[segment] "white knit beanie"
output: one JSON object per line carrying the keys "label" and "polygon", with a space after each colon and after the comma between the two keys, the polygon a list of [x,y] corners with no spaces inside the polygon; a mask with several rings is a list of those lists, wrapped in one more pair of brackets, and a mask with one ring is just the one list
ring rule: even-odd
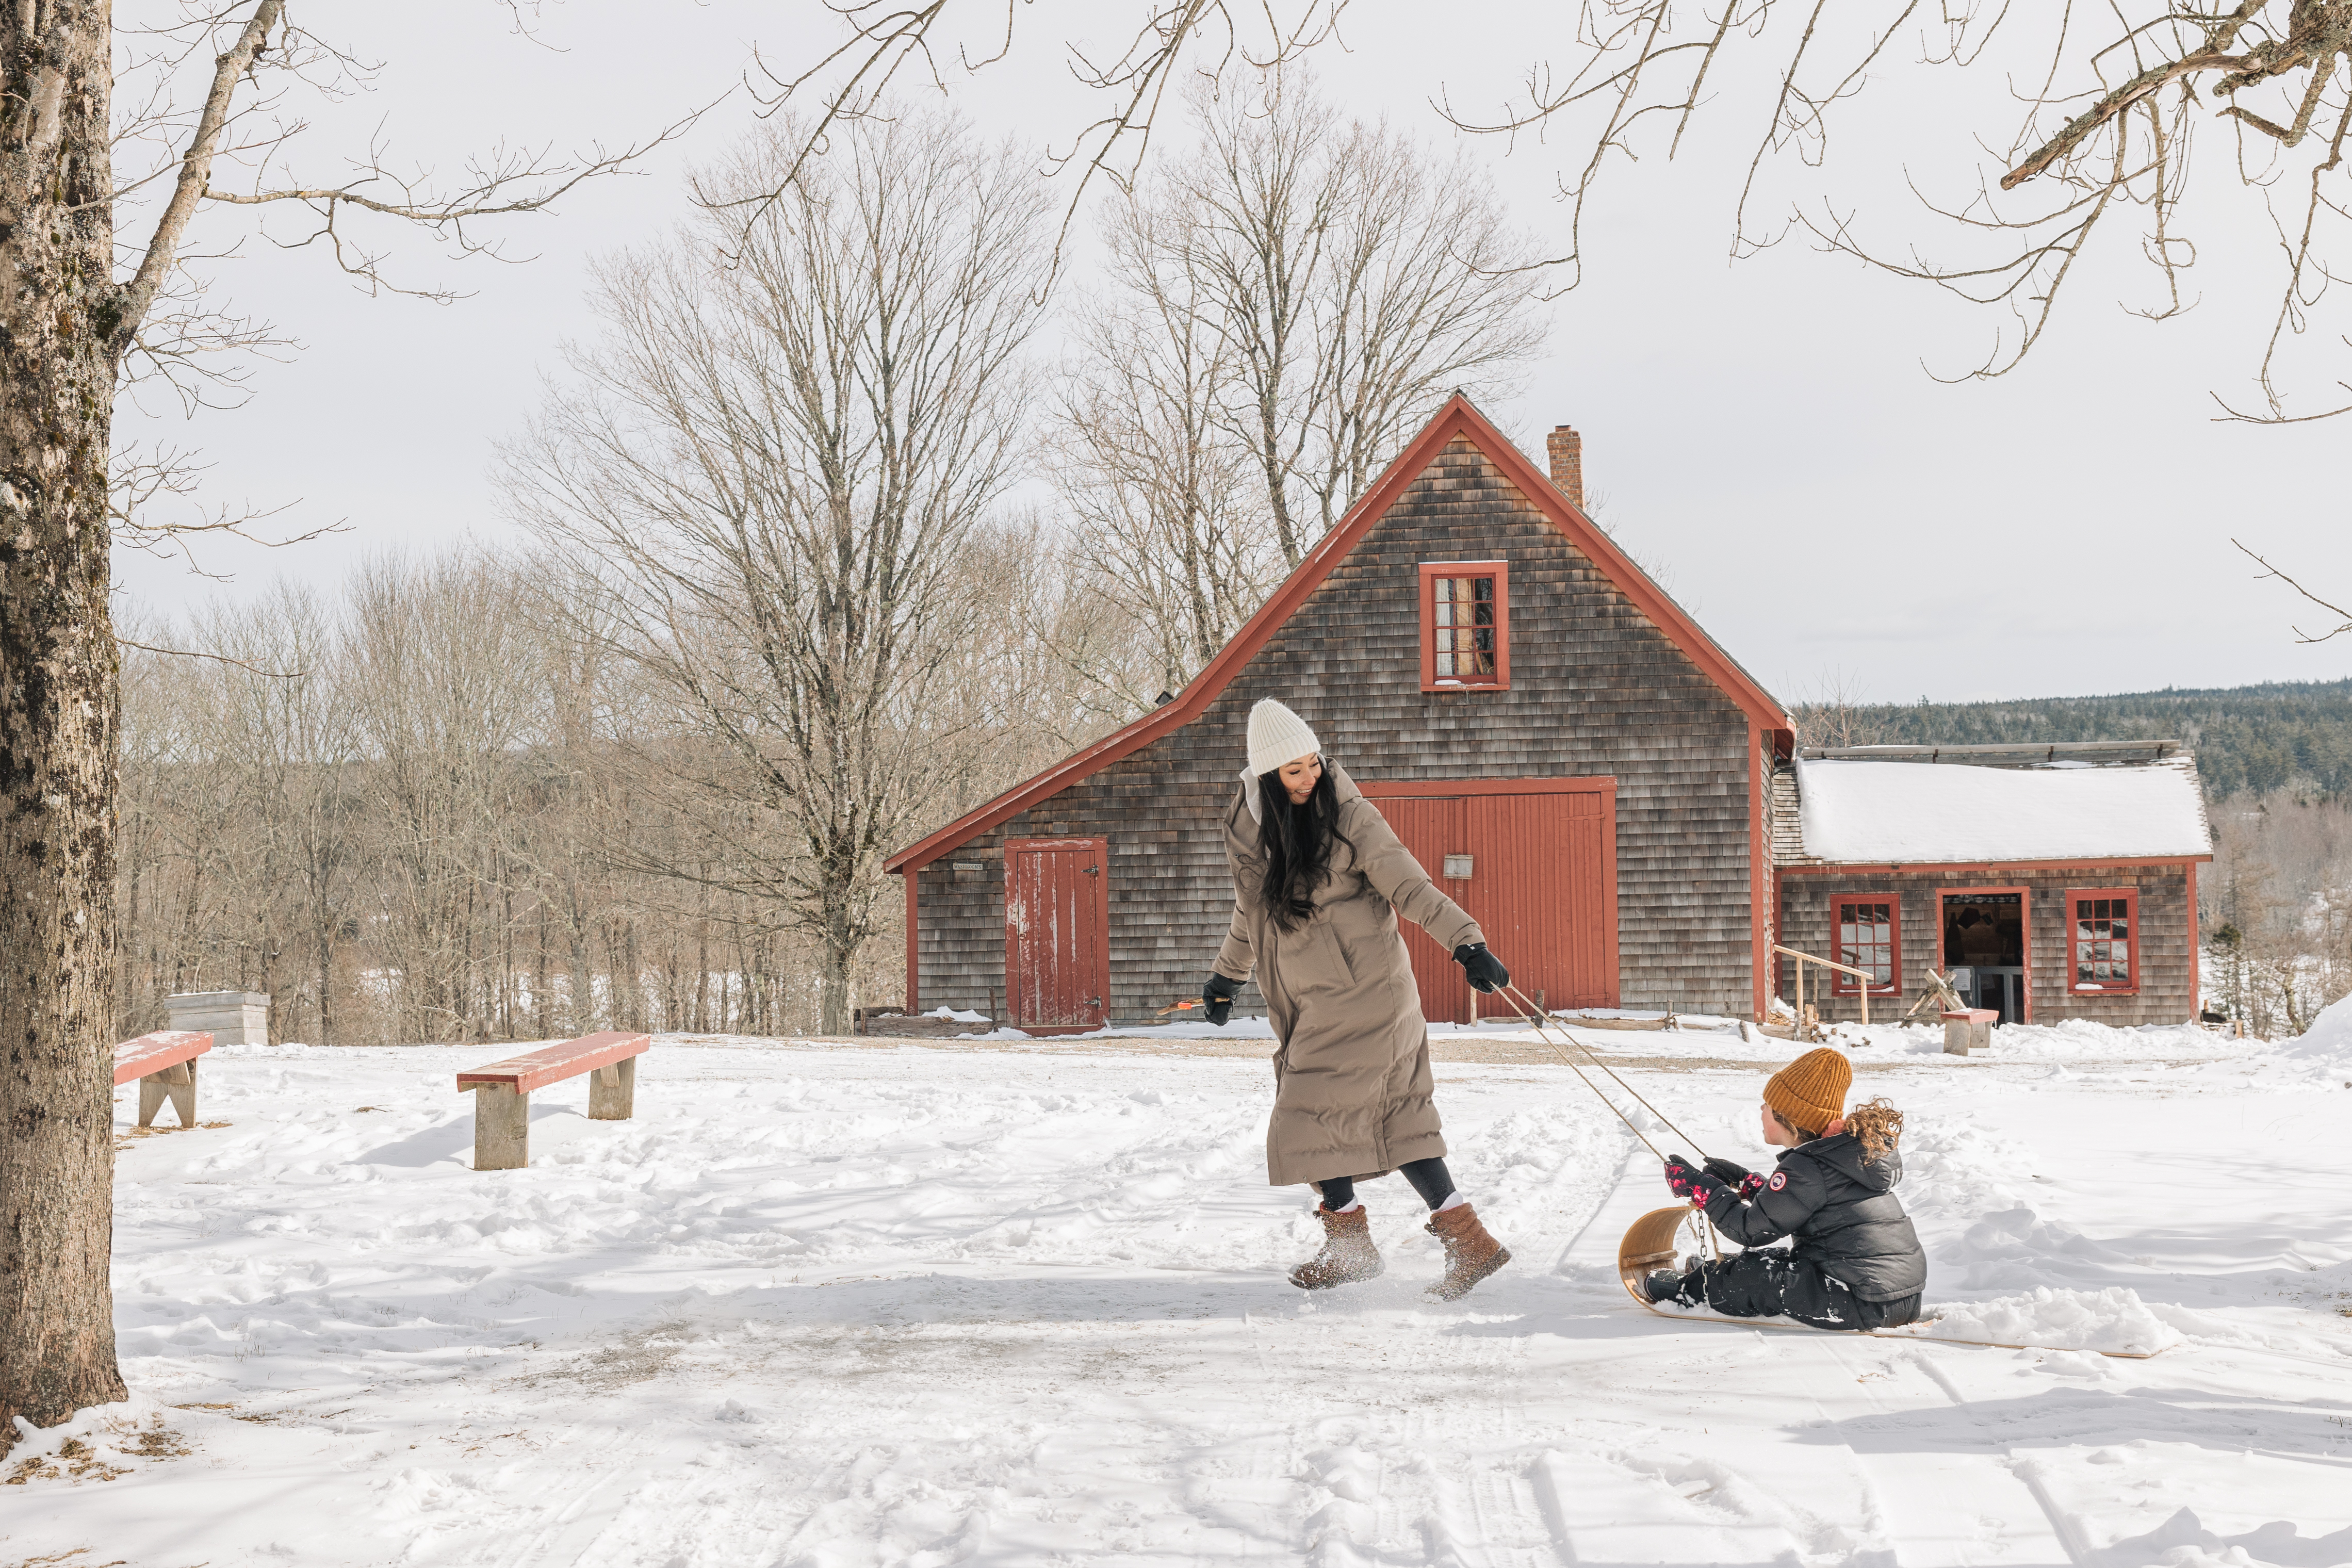
{"label": "white knit beanie", "polygon": [[1250,773],[1254,777],[1276,770],[1284,764],[1321,751],[1319,741],[1305,721],[1279,701],[1268,698],[1256,703],[1251,710],[1247,734]]}

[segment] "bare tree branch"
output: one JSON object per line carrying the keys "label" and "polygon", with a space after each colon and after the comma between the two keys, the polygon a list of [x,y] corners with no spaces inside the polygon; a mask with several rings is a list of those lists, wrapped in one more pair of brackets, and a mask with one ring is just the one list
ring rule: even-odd
{"label": "bare tree branch", "polygon": [[[1334,37],[1347,0],[1128,0],[1134,20],[1118,54],[1097,58],[1073,43],[1065,45],[1071,79],[1085,90],[1111,100],[1104,113],[1075,132],[1066,153],[1047,154],[1049,168],[1078,167],[1040,291],[1059,273],[1069,232],[1086,193],[1098,174],[1125,190],[1140,166],[1169,88],[1197,45],[1210,52],[1212,62],[1198,68],[1210,79],[1221,79],[1227,67],[1237,62],[1256,72],[1271,72]],[[890,86],[908,61],[919,61],[935,88],[946,89],[935,41],[942,33],[954,1],[824,0],[826,6],[850,26],[850,37],[812,66],[788,78],[756,60],[768,86],[752,89],[771,114],[803,94],[815,92],[821,108],[802,133],[780,180],[761,191],[704,199],[715,207],[742,207],[739,221],[748,222],[776,202],[810,157],[821,156],[835,125],[886,112]],[[995,0],[1004,7],[998,43],[978,58],[960,47],[955,55],[962,70],[975,74],[1012,54],[1022,0]]]}
{"label": "bare tree branch", "polygon": [[[1784,231],[1749,227],[1769,164],[1782,153],[1816,167],[1824,158],[1832,107],[1856,96],[1917,17],[1917,67],[1972,70],[2010,84],[2024,112],[2005,142],[1987,136],[1974,193],[1958,202],[1929,195],[1934,180],[1907,176],[1925,213],[1996,254],[1957,262],[1887,250],[1860,236],[1852,207],[1799,205],[1793,216],[1823,248],[2011,312],[2016,324],[1956,379],[2006,374],[2038,345],[2078,264],[2122,214],[2140,214],[2139,257],[2158,273],[2164,294],[2135,313],[2159,321],[2186,312],[2197,299],[2182,283],[2199,251],[2179,220],[2197,182],[2190,129],[2210,114],[2237,133],[2238,179],[2267,201],[2291,152],[2309,158],[2310,192],[2294,224],[2273,214],[2284,262],[2279,308],[2255,376],[2263,407],[2224,416],[2267,424],[2335,416],[2290,413],[2283,387],[2285,345],[2307,330],[2312,310],[2335,275],[2329,252],[2352,239],[2342,152],[2352,120],[2352,6],[2342,0],[2112,0],[2098,11],[2069,5],[1900,6],[1886,24],[1812,0],[1721,0],[1696,8],[1664,0],[1578,0],[1570,63],[1531,69],[1520,101],[1497,116],[1442,110],[1461,130],[1511,135],[1573,131],[1584,151],[1560,189],[1570,205],[1567,242],[1549,261],[1572,288],[1580,278],[1584,218],[1601,172],[1644,151],[1645,121],[1672,125],[1662,148],[1670,160],[1690,144],[1702,107],[1718,99],[1748,106],[1760,124],[1731,216],[1735,256],[1768,247]],[[2321,125],[2334,128],[2318,156],[2309,153]],[[2200,85],[2226,104],[2217,114],[2199,98]]]}
{"label": "bare tree branch", "polygon": [[2303,634],[2299,627],[2291,626],[2300,643],[2315,644],[2329,640],[2337,636],[2352,633],[2352,611],[2322,599],[2233,537],[2232,544],[2263,567],[2263,576],[2273,577],[2286,584],[2306,601],[2345,619],[2343,624],[2316,637]]}
{"label": "bare tree branch", "polygon": [[298,670],[286,672],[265,670],[244,660],[222,654],[202,650],[172,648],[152,645],[126,637],[117,632],[114,639],[120,645],[167,657],[207,659],[236,667],[269,679],[302,679],[306,672]]}

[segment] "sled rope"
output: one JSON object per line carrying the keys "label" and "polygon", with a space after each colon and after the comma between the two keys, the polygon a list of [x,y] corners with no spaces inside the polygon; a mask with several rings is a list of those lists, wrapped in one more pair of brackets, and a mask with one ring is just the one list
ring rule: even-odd
{"label": "sled rope", "polygon": [[[1650,1151],[1663,1161],[1664,1157],[1632,1122],[1552,1041],[1547,1030],[1547,1020],[1526,1010],[1531,1005],[1516,985],[1507,984],[1502,991],[1518,1015],[1534,1027],[1539,1036],[1617,1115]],[[1704,1149],[1649,1102],[1564,1026],[1560,1031],[1597,1068],[1692,1149],[1702,1160],[1706,1157]]]}
{"label": "sled rope", "polygon": [[[1526,1010],[1528,1000],[1516,986],[1507,984],[1502,993],[1518,1015],[1533,1026],[1538,1036],[1608,1109],[1616,1115],[1641,1144],[1664,1163],[1666,1157],[1550,1037],[1545,1019]],[[1704,1158],[1704,1152],[1602,1061],[1564,1026],[1559,1032],[1599,1068]],[[1719,1263],[1722,1255],[1711,1220],[1702,1209],[1694,1211],[1702,1241],[1712,1257]]]}

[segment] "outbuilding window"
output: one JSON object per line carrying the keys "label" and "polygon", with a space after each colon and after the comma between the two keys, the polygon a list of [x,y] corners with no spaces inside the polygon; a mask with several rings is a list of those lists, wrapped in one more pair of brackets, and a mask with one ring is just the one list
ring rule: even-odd
{"label": "outbuilding window", "polygon": [[1424,563],[1419,567],[1422,682],[1424,692],[1508,689],[1508,563],[1501,562],[1465,563]]}
{"label": "outbuilding window", "polygon": [[[1840,895],[1832,900],[1832,954],[1837,963],[1870,972],[1869,994],[1899,994],[1900,958],[1900,901],[1892,894]],[[1855,976],[1832,970],[1832,994],[1858,995],[1863,983]]]}
{"label": "outbuilding window", "polygon": [[2137,891],[2133,889],[2070,890],[2066,899],[2072,972],[2067,984],[2076,994],[2136,993],[2138,987],[2137,942],[2138,938]]}

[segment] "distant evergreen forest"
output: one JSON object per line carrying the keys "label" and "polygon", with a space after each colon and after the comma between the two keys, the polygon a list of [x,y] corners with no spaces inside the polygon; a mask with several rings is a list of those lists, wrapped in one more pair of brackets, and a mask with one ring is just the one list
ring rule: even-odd
{"label": "distant evergreen forest", "polygon": [[1810,702],[1797,706],[1801,742],[1805,745],[1943,743],[1947,744],[2179,738],[2194,747],[2208,795],[2218,801],[2238,794],[2291,788],[2339,798],[2352,795],[2352,679],[2329,682],[2282,683],[2215,689],[2174,689],[2126,694],[1982,702],[1857,705]]}

